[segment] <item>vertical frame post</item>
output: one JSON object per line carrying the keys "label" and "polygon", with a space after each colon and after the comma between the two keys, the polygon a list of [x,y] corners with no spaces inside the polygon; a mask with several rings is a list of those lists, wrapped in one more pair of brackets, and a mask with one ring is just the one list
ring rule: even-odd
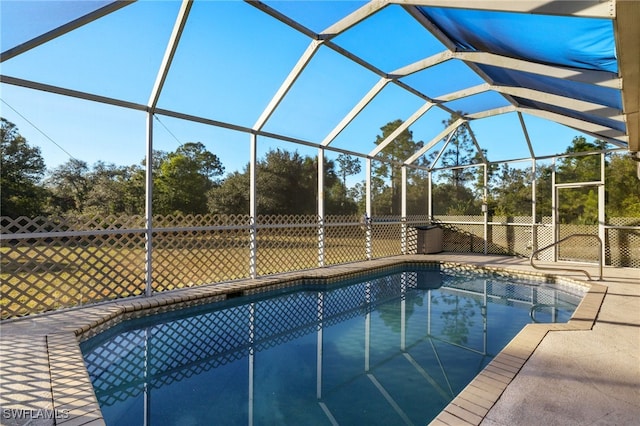
{"label": "vertical frame post", "polygon": [[371,158],[367,157],[366,160],[366,169],[365,173],[366,177],[365,188],[366,186],[365,203],[365,210],[364,225],[366,230],[365,245],[366,260],[372,260],[372,231],[371,226],[372,202],[372,198],[371,194],[372,190],[371,180],[372,162]]}
{"label": "vertical frame post", "polygon": [[402,177],[401,194],[401,253],[406,256],[407,252],[407,167],[404,163],[401,168]]}
{"label": "vertical frame post", "polygon": [[483,174],[483,201],[482,205],[483,219],[483,233],[484,235],[483,252],[486,255],[488,252],[488,186],[488,165],[485,161],[483,164],[484,173]]}
{"label": "vertical frame post", "polygon": [[250,173],[250,188],[249,192],[250,206],[250,220],[249,227],[250,248],[249,271],[250,278],[255,279],[257,276],[257,211],[256,188],[257,149],[257,137],[255,134],[251,134],[250,151],[250,163],[249,167]]}
{"label": "vertical frame post", "polygon": [[537,166],[536,159],[532,157],[531,184],[531,197],[532,201],[531,208],[532,219],[531,238],[531,247],[532,253],[536,251],[538,246],[537,241],[538,230],[536,218],[537,216],[537,187],[536,170]]}
{"label": "vertical frame post", "polygon": [[153,280],[152,260],[153,256],[153,205],[152,201],[153,197],[153,172],[152,168],[153,160],[153,114],[148,111],[146,119],[146,155],[145,178],[145,270],[145,296],[151,296],[153,292],[152,284]]}
{"label": "vertical frame post", "polygon": [[432,172],[430,169],[428,172],[428,187],[427,208],[427,212],[429,219],[429,221],[433,221],[434,217],[433,216],[433,210],[432,189]]}
{"label": "vertical frame post", "polygon": [[145,205],[145,295],[150,297],[153,291],[152,286],[152,265],[153,245],[152,241],[153,227],[152,219],[153,215],[152,203],[153,185],[152,167],[153,163],[153,121],[154,113],[173,59],[190,12],[193,2],[192,0],[182,0],[162,61],[147,104],[148,108],[146,126],[147,130],[146,161],[145,177],[146,175]]}
{"label": "vertical frame post", "polygon": [[319,147],[318,152],[317,181],[318,187],[317,191],[318,195],[317,205],[318,215],[318,267],[323,267],[325,264],[325,252],[324,248],[325,237],[324,233],[325,229],[324,219],[325,221],[325,211],[324,188],[324,149]]}
{"label": "vertical frame post", "polygon": [[[600,185],[598,185],[598,235],[603,243],[601,246],[601,258],[604,264],[606,261],[606,231],[605,227],[606,223],[605,196],[605,188],[606,170],[605,166],[606,154],[601,152],[600,157],[601,158],[600,165]],[[600,278],[602,278],[602,271],[600,271]]]}
{"label": "vertical frame post", "polygon": [[[556,158],[554,157],[552,161],[552,195],[551,199],[552,203],[552,225],[553,243],[557,242],[559,238],[559,231],[557,222],[558,220],[558,191],[556,187]],[[557,247],[555,244],[552,248],[552,258],[553,262],[557,262]]]}

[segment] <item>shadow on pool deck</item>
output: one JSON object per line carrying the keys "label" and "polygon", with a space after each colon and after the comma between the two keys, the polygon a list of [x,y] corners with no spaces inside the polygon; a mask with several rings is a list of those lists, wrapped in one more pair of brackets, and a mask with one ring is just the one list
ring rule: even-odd
{"label": "shadow on pool deck", "polygon": [[[529,324],[431,424],[438,425],[528,425],[639,424],[640,414],[640,269],[605,268],[604,281],[585,282],[582,274],[549,271],[555,275],[592,285],[589,292],[568,324]],[[2,425],[22,425],[30,420],[37,425],[98,425],[104,423],[78,344],[78,335],[114,325],[125,316],[148,309],[165,310],[177,305],[200,303],[223,298],[224,294],[241,289],[251,291],[306,277],[332,277],[405,262],[438,261],[491,269],[505,269],[526,275],[540,275],[521,257],[443,254],[401,256],[248,280],[163,293],[147,298],[128,299],[82,308],[2,322],[0,332],[0,421]],[[595,268],[588,268],[590,273],[597,275]]]}

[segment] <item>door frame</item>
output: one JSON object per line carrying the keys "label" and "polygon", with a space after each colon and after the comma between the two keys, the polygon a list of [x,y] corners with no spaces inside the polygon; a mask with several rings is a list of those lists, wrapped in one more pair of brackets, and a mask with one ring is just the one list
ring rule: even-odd
{"label": "door frame", "polygon": [[[598,216],[597,220],[598,232],[597,234],[603,243],[600,255],[604,261],[606,258],[605,254],[606,250],[605,237],[605,225],[606,221],[605,214],[605,153],[600,153],[600,180],[598,181],[563,183],[556,183],[556,174],[555,157],[553,162],[552,173],[552,231],[554,244],[559,241],[559,191],[562,189],[574,189],[590,187],[597,187],[598,191]],[[558,246],[554,245],[552,248],[553,261],[558,263]]]}

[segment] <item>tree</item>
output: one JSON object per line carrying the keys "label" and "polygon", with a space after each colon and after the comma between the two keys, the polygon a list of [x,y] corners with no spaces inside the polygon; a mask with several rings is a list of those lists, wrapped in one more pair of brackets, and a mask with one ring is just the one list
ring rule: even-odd
{"label": "tree", "polygon": [[[591,155],[571,156],[560,159],[556,163],[556,183],[599,182],[601,175],[601,156],[598,152],[606,147],[606,142],[599,140],[588,142],[584,136],[576,136],[566,150],[566,154],[586,152],[592,152],[596,153]],[[586,186],[582,188],[566,189],[559,192],[558,209],[560,223],[583,224],[593,225],[597,223],[598,217],[598,192],[596,186]]]}
{"label": "tree", "polygon": [[[293,152],[277,149],[268,151],[265,157],[257,162],[256,178],[257,192],[257,207],[259,214],[317,214],[317,157],[304,157],[297,152]],[[208,192],[208,205],[211,212],[223,214],[245,214],[249,212],[249,165],[241,172],[235,172],[227,176],[221,184]],[[344,191],[342,183],[335,172],[333,162],[325,159],[325,200],[326,210],[334,214],[356,213],[357,207],[354,201],[350,200],[345,201],[341,198]]]}
{"label": "tree", "polygon": [[503,163],[494,175],[491,183],[491,189],[489,192],[488,206],[490,215],[511,216],[530,216],[532,199],[531,174],[530,169],[520,169],[510,167],[507,163]]}
{"label": "tree", "polygon": [[[443,181],[435,183],[433,193],[433,206],[435,214],[463,215],[476,213],[480,211],[481,197],[479,193],[483,186],[484,181],[483,177],[484,169],[475,175],[471,168],[459,168],[462,166],[482,163],[482,157],[475,147],[467,126],[463,125],[456,129],[448,144],[447,148],[442,154],[439,160],[443,167],[448,168],[440,172]],[[449,119],[441,121],[446,129],[458,119],[452,114]],[[438,154],[434,152],[431,156],[433,160]]]}
{"label": "tree", "polygon": [[41,181],[45,173],[46,167],[39,148],[30,146],[24,137],[20,135],[17,127],[6,119],[0,118],[1,122],[0,131],[0,170],[1,202],[2,215],[14,218],[21,216],[33,217],[43,213],[46,196],[46,190],[41,186]]}
{"label": "tree", "polygon": [[[560,159],[557,163],[557,168],[556,179],[557,183],[591,182],[600,180],[600,155],[594,154],[595,155],[571,156]],[[589,143],[584,136],[575,136],[572,141],[565,151],[566,154],[589,152],[596,153],[606,148],[606,142],[599,140],[595,140]]]}
{"label": "tree", "polygon": [[175,152],[169,153],[164,156],[160,154],[159,165],[154,161],[155,170],[154,177],[154,211],[158,214],[172,214],[176,213],[189,214],[204,214],[208,212],[207,199],[207,192],[220,183],[213,179],[224,173],[224,168],[216,155],[206,150],[205,146],[200,142],[189,142],[178,147]]}
{"label": "tree", "polygon": [[[457,167],[481,162],[480,157],[473,143],[467,127],[463,125],[457,128],[454,135],[451,138],[447,148],[440,157],[441,164],[445,167]],[[469,168],[455,168],[444,172],[444,175],[452,186],[456,188],[460,188],[464,186],[473,178],[473,174]],[[452,115],[448,119],[441,121],[445,128],[449,127],[457,120],[456,116]],[[438,154],[434,152],[431,156],[433,159]]]}
{"label": "tree", "polygon": [[249,191],[250,185],[248,165],[243,173],[236,171],[228,175],[219,186],[212,188],[207,194],[207,204],[210,212],[220,214],[248,214],[250,209]]}
{"label": "tree", "polygon": [[347,188],[346,181],[347,176],[350,176],[361,172],[361,164],[359,159],[351,156],[347,154],[341,153],[337,158],[338,168],[338,172],[342,179],[343,186]]}
{"label": "tree", "polygon": [[552,203],[553,191],[552,178],[553,170],[551,165],[537,164],[536,169],[536,177],[535,175],[536,183],[536,222],[540,223],[543,222],[543,218],[550,218],[552,215]]}
{"label": "tree", "polygon": [[640,179],[636,177],[638,164],[630,154],[612,154],[606,170],[606,202],[607,209],[606,214],[608,219],[612,217],[628,217],[637,219],[636,224],[640,224]]}
{"label": "tree", "polygon": [[83,213],[90,188],[90,182],[88,178],[89,167],[86,162],[73,158],[54,169],[45,183],[50,190],[52,195],[50,203],[52,208],[57,214],[72,211],[76,213]]}
{"label": "tree", "polygon": [[326,206],[327,213],[348,214],[355,214],[357,211],[357,205],[355,201],[349,197],[349,192],[346,181],[347,177],[361,172],[361,164],[360,159],[354,157],[347,154],[341,153],[337,158],[338,170],[338,174],[341,178],[341,183],[336,182],[333,186],[328,186],[327,190],[330,194],[326,199],[332,201],[334,200],[339,201],[339,205],[334,205],[328,202]]}
{"label": "tree", "polygon": [[256,179],[257,191],[257,203],[259,214],[314,214],[316,210],[316,201],[317,187],[315,179],[317,171],[313,161],[308,162],[297,151],[293,152],[277,149],[268,152],[263,160],[258,162]]}
{"label": "tree", "polygon": [[[413,133],[408,130],[404,130],[386,147],[377,156],[384,160],[375,164],[373,168],[373,172],[378,179],[372,182],[372,194],[376,208],[375,214],[389,214],[396,215],[401,213],[401,193],[402,177],[398,166],[391,163],[401,163],[405,161],[419,150],[423,145],[422,141],[417,142],[413,140]],[[402,124],[402,120],[398,119],[386,124],[380,128],[382,134],[377,136],[374,142],[377,146],[389,136]],[[417,165],[427,165],[427,160],[423,158],[414,163]],[[384,183],[387,178],[391,186],[387,187]]]}
{"label": "tree", "polygon": [[144,213],[145,181],[145,171],[139,166],[120,166],[99,162],[93,165],[93,170],[88,173],[89,189],[86,199],[85,212],[107,215],[125,213],[131,215]]}

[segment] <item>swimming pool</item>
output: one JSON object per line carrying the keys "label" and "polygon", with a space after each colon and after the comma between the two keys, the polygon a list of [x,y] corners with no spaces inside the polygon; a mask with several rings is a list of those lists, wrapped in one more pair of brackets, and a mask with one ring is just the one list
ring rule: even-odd
{"label": "swimming pool", "polygon": [[524,281],[426,266],[402,270],[398,269],[329,285],[308,283],[297,287],[124,322],[80,344],[86,364],[107,425],[140,424],[426,424],[437,415],[528,322],[566,322],[584,294],[583,288]]}

